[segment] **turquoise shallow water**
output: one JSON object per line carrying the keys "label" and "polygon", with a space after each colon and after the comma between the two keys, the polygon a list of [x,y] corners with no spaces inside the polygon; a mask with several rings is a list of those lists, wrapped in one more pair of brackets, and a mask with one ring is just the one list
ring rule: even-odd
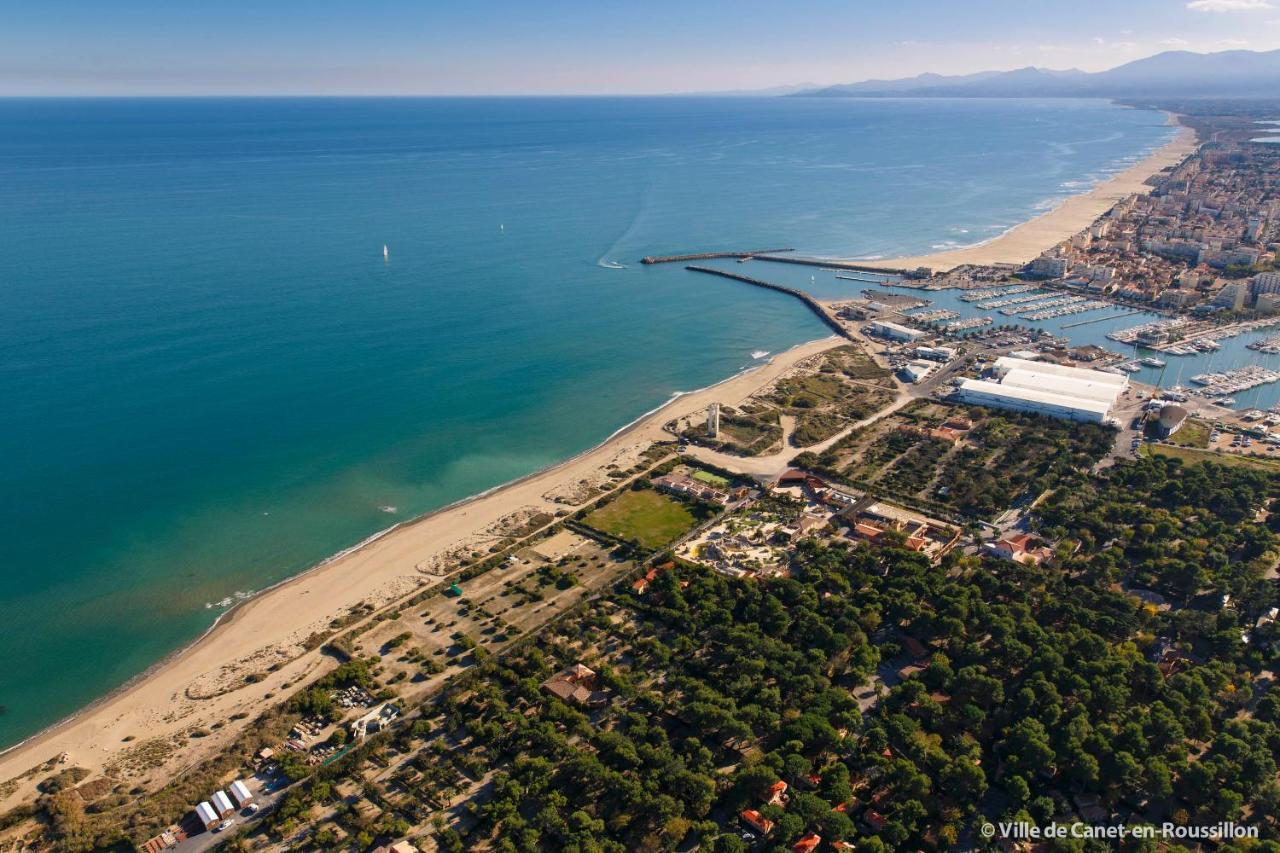
{"label": "turquoise shallow water", "polygon": [[774,352],[825,333],[818,322],[788,297],[632,262],[651,252],[790,245],[808,252],[888,256],[988,238],[1088,183],[1124,167],[1170,135],[1163,116],[1089,101],[838,102],[784,99],[209,100],[0,101],[0,521],[0,744],[13,743],[117,685],[201,632],[222,608],[205,605],[265,587],[388,525],[540,468],[585,448],[679,391],[705,386],[751,365],[754,351]]}

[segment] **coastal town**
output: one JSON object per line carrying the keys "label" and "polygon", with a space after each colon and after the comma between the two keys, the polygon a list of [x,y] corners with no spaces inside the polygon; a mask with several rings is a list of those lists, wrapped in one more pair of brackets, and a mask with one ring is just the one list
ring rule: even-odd
{"label": "coastal town", "polygon": [[[691,262],[690,279],[775,290],[816,314],[833,334],[728,382],[679,399],[570,464],[398,529],[282,587],[277,605],[247,603],[192,652],[201,664],[172,682],[151,681],[0,759],[0,849],[283,850],[839,850],[1036,848],[991,842],[980,830],[986,821],[1174,826],[1239,824],[1272,843],[1279,837],[1280,651],[1280,406],[1241,408],[1234,397],[1280,382],[1280,371],[1248,364],[1167,377],[1171,361],[1215,354],[1233,336],[1260,335],[1250,353],[1280,350],[1280,232],[1280,145],[1254,141],[1276,110],[1207,104],[1176,110],[1196,143],[1086,225],[1024,259],[1002,260],[997,239],[987,261],[933,266],[798,258],[778,250],[650,257],[648,263]],[[348,596],[342,607],[292,622],[290,639],[227,658],[218,637],[289,620],[329,583]],[[772,279],[769,271],[811,266],[858,276],[859,293],[832,300]],[[1108,333],[1109,346],[1077,343],[1038,324],[1137,311],[1159,314]]]}

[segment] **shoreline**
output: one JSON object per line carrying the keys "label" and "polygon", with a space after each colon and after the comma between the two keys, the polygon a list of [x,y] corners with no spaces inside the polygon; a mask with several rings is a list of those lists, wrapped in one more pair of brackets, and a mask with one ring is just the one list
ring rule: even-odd
{"label": "shoreline", "polygon": [[[260,682],[242,683],[206,699],[192,699],[185,691],[196,681],[268,650],[290,647],[361,602],[383,597],[379,607],[457,572],[430,576],[418,568],[427,558],[448,552],[507,516],[531,505],[544,510],[573,509],[543,496],[595,474],[617,456],[669,436],[662,429],[668,421],[700,410],[713,401],[735,404],[769,384],[809,356],[848,342],[832,336],[802,343],[704,388],[674,393],[668,400],[620,427],[602,441],[552,465],[388,527],[290,577],[281,580],[219,614],[204,632],[93,702],[0,751],[0,785],[66,752],[68,764],[99,772],[133,745],[180,736],[193,728],[224,722],[215,735],[185,742],[176,752],[186,766],[215,752],[241,732],[285,687],[292,693],[313,675],[321,654],[316,648],[296,654]],[[0,811],[27,799],[42,774],[37,774],[0,799]],[[248,709],[249,717],[232,723],[231,714]]]}
{"label": "shoreline", "polygon": [[1173,138],[1159,146],[1142,159],[1081,193],[1069,196],[1050,209],[1012,227],[992,238],[972,245],[921,255],[863,260],[841,258],[870,268],[892,270],[929,267],[936,273],[947,272],[959,266],[1010,264],[1020,266],[1085,229],[1117,203],[1129,195],[1149,193],[1151,187],[1144,182],[1164,169],[1176,165],[1197,150],[1199,144],[1194,130],[1179,123],[1175,114],[1169,114],[1169,123],[1179,128]]}
{"label": "shoreline", "polygon": [[[665,401],[615,430],[600,442],[549,466],[526,474],[388,526],[294,574],[273,583],[236,602],[221,613],[195,638],[175,649],[116,687],[75,711],[6,747],[0,748],[0,768],[11,754],[46,737],[127,692],[133,687],[155,675],[166,666],[194,649],[217,630],[231,627],[245,609],[258,600],[371,545],[403,528],[428,520],[433,517],[481,500],[540,476],[550,474],[556,470],[605,447],[609,443],[621,438],[650,418],[687,396],[708,392],[769,365],[799,348],[811,346],[825,339],[800,343],[712,384],[689,391],[676,391]],[[0,774],[0,783],[6,780]]]}
{"label": "shoreline", "polygon": [[[259,683],[234,685],[208,699],[192,699],[185,691],[198,680],[238,666],[248,669],[256,652],[296,648],[300,640],[364,600],[385,596],[379,606],[453,574],[429,575],[418,568],[426,559],[449,552],[506,516],[530,506],[544,510],[574,509],[548,500],[544,496],[594,474],[621,452],[666,436],[661,427],[668,421],[703,408],[713,399],[735,403],[773,381],[806,357],[848,341],[830,337],[800,344],[704,388],[679,393],[620,427],[600,442],[560,462],[389,526],[220,612],[202,633],[96,700],[0,751],[0,785],[65,752],[70,756],[67,766],[82,766],[98,772],[134,745],[158,738],[185,738],[175,752],[186,766],[217,751],[271,702],[318,674],[318,650],[299,652]],[[1182,127],[1174,137],[1131,166],[1079,194],[981,244],[913,257],[858,261],[869,268],[931,267],[940,272],[964,264],[1024,263],[1083,229],[1125,196],[1148,191],[1145,180],[1197,150],[1194,130]],[[0,811],[28,798],[36,779],[26,779],[9,796],[0,796]],[[214,720],[227,723],[212,736],[189,742],[183,733]],[[229,716],[248,709],[248,721],[230,722]]]}

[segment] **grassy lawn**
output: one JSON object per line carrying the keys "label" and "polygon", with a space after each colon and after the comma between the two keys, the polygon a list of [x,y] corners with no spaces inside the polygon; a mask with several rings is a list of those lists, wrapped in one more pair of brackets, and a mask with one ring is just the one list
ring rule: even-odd
{"label": "grassy lawn", "polygon": [[1203,421],[1188,419],[1184,425],[1168,440],[1172,443],[1181,446],[1195,448],[1207,448],[1209,444],[1209,436],[1211,432],[1211,428],[1209,424]]}
{"label": "grassy lawn", "polygon": [[728,488],[731,484],[729,480],[723,477],[708,471],[699,469],[692,472],[690,476],[693,478],[706,483],[717,488]]}
{"label": "grassy lawn", "polygon": [[1143,445],[1143,453],[1170,456],[1182,459],[1186,465],[1204,461],[1209,461],[1227,466],[1250,467],[1272,472],[1280,472],[1280,459],[1269,457],[1246,456],[1208,451],[1187,447],[1160,445]]}
{"label": "grassy lawn", "polygon": [[592,527],[623,539],[635,541],[648,548],[658,548],[679,537],[694,526],[695,518],[685,505],[656,491],[646,489],[625,492],[609,503],[587,516],[584,522]]}

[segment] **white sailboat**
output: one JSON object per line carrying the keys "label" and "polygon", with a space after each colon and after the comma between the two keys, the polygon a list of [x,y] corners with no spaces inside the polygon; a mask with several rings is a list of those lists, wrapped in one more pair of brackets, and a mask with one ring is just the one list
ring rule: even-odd
{"label": "white sailboat", "polygon": [[389,258],[389,250],[387,244],[384,243],[382,252],[385,261]]}

